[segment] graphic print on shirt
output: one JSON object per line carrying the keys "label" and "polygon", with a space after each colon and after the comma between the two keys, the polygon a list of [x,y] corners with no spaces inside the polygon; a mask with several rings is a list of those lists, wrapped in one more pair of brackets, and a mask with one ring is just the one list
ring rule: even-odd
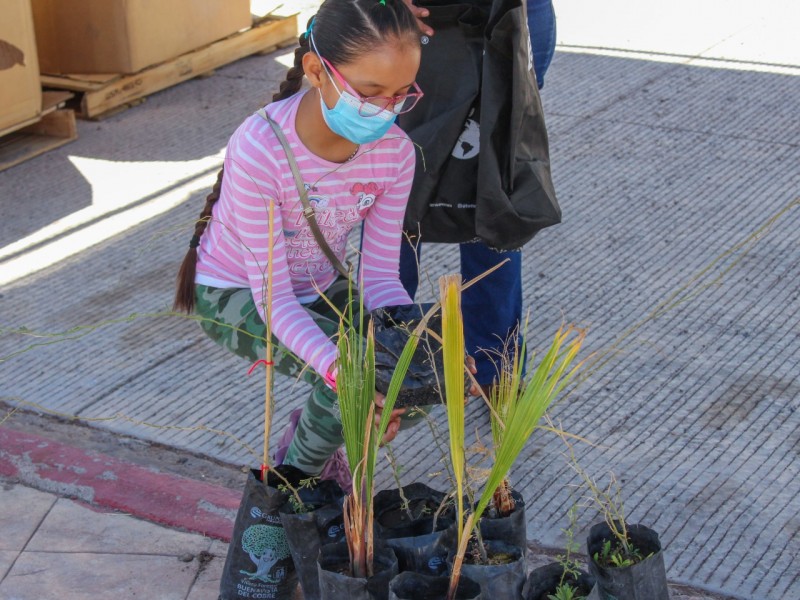
{"label": "graphic print on shirt", "polygon": [[[347,237],[354,224],[362,221],[361,209],[350,200],[343,206],[332,197],[322,193],[318,188],[304,184],[308,194],[309,203],[314,210],[316,221],[325,240],[337,256],[343,255]],[[298,275],[315,275],[334,270],[332,266],[323,253],[303,213],[301,207],[291,221],[286,221],[284,228],[286,250],[290,273]],[[375,197],[383,191],[374,184],[369,184],[375,189],[370,204],[374,203]],[[361,183],[355,186],[365,187]]]}
{"label": "graphic print on shirt", "polygon": [[308,199],[309,203],[315,210],[321,208],[325,208],[329,206],[330,200],[328,197],[317,194],[311,193],[319,191],[316,187],[308,184],[304,184],[304,188],[308,193]]}
{"label": "graphic print on shirt", "polygon": [[375,182],[370,182],[365,184],[360,182],[355,184],[351,187],[350,192],[357,195],[358,199],[357,205],[359,213],[363,215],[366,210],[373,205],[377,199],[384,191],[384,189],[379,187]]}

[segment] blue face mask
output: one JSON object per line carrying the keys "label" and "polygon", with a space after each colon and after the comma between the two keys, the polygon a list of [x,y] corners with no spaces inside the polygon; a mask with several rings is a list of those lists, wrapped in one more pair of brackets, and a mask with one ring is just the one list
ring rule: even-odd
{"label": "blue face mask", "polygon": [[320,91],[320,101],[323,118],[330,129],[338,135],[356,144],[363,144],[376,141],[382,137],[391,127],[397,116],[393,111],[386,109],[377,110],[373,116],[364,116],[359,113],[362,101],[351,94],[346,90],[341,91],[336,87],[339,97],[333,108],[328,108],[324,102]]}
{"label": "blue face mask", "polygon": [[[330,129],[336,134],[358,145],[376,141],[385,135],[395,121],[397,115],[393,110],[385,109],[364,102],[358,97],[346,89],[340,90],[336,83],[336,78],[325,63],[326,61],[320,57],[322,65],[331,82],[339,95],[337,102],[333,108],[328,108],[324,101],[320,90],[320,101],[323,118]],[[319,56],[312,34],[310,34],[311,46]],[[344,86],[349,86],[343,78],[339,81]],[[369,111],[366,116],[362,112]]]}

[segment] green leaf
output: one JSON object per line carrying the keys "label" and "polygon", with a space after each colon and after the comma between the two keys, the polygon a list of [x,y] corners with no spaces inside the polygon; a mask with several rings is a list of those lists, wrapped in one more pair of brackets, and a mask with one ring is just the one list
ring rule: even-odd
{"label": "green leaf", "polygon": [[465,473],[464,377],[465,373],[465,347],[461,306],[461,280],[459,275],[444,275],[439,280],[440,293],[442,308],[442,343],[445,395],[450,447],[450,458],[456,485],[458,534],[457,538],[459,545],[463,537],[464,510],[463,501]]}
{"label": "green leaf", "polygon": [[[518,398],[509,405],[499,446],[495,448],[495,459],[475,511],[475,520],[479,519],[491,500],[494,492],[506,476],[547,410],[564,387],[574,376],[579,366],[570,368],[585,338],[585,332],[570,328],[561,327],[556,333],[547,352],[530,378],[521,384]],[[521,370],[521,364],[517,361],[513,367],[512,381],[522,381],[517,376]]]}

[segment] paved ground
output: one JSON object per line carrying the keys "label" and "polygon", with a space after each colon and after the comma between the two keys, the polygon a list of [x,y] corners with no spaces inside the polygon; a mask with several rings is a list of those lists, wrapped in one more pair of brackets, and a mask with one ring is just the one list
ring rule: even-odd
{"label": "paved ground", "polygon": [[[232,474],[223,467],[212,469],[200,458],[183,453],[182,459],[172,463],[165,449],[117,436],[121,444],[135,443],[139,452],[125,460],[99,451],[107,436],[79,425],[60,423],[51,419],[24,415],[0,429],[0,481],[4,509],[0,516],[0,597],[10,600],[81,600],[91,598],[147,598],[151,600],[216,600],[240,493],[234,486],[225,487],[199,477],[199,473],[228,477]],[[672,600],[719,600],[723,598],[672,583]],[[532,545],[527,559],[530,570],[553,561],[553,553]],[[191,465],[190,478],[177,473]],[[79,440],[80,446],[65,444],[65,440]],[[154,460],[153,451],[162,455]]]}
{"label": "paved ground", "polygon": [[[800,330],[798,324],[800,282],[800,60],[789,23],[797,23],[797,8],[779,0],[756,7],[741,2],[673,3],[661,15],[630,1],[616,0],[601,7],[578,1],[559,8],[560,46],[543,92],[556,183],[565,223],[544,232],[524,249],[526,302],[532,311],[532,344],[541,345],[563,318],[589,327],[588,350],[596,353],[584,381],[553,413],[565,428],[596,444],[575,446],[579,462],[601,480],[612,470],[621,481],[629,519],[657,528],[665,544],[669,578],[742,599],[768,600],[800,597],[798,497],[800,490]],[[258,462],[263,382],[202,337],[193,323],[167,315],[174,274],[231,130],[275,90],[290,56],[281,53],[242,60],[207,79],[192,81],[154,96],[143,105],[99,123],[80,122],[80,140],[0,175],[3,220],[0,229],[0,327],[66,335],[40,338],[4,333],[0,343],[0,400],[26,408],[77,416],[94,426],[240,465]],[[529,538],[546,547],[558,547],[576,481],[557,438],[543,434],[533,441],[512,477],[529,502]],[[396,445],[404,482],[441,469],[428,429],[419,429]],[[458,269],[454,248],[429,248],[422,263],[432,278]],[[300,384],[281,380],[277,393],[276,429],[305,394]],[[479,431],[486,435],[485,414],[476,403],[469,412]],[[598,518],[585,509],[578,522],[582,532]]]}
{"label": "paved ground", "polygon": [[[0,514],[0,598],[11,600],[82,600],[92,598],[146,598],[150,600],[216,600],[229,539],[240,496],[237,483],[243,474],[183,452],[175,452],[136,440],[46,418],[23,415],[0,428],[0,479],[3,510]],[[109,448],[115,456],[102,452]]]}

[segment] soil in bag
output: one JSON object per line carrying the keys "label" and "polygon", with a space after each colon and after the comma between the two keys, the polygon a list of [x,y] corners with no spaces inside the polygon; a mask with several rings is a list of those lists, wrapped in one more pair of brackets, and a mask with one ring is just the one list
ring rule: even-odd
{"label": "soil in bag", "polygon": [[346,541],[321,546],[317,562],[320,588],[320,599],[325,600],[388,600],[388,588],[390,580],[398,574],[397,559],[392,549],[382,544],[375,543],[374,552],[374,576],[367,578],[357,578],[351,576],[349,552]]}
{"label": "soil in bag", "polygon": [[442,503],[446,495],[421,483],[415,483],[399,489],[381,491],[375,496],[374,505],[376,518],[375,535],[396,552],[400,571],[415,571],[432,575],[441,575],[447,572],[447,555],[454,545],[455,539],[454,519],[450,505],[443,508]]}
{"label": "soil in bag", "polygon": [[638,553],[632,565],[618,567],[612,566],[606,558],[617,548],[615,539],[607,523],[603,522],[595,525],[591,528],[587,541],[590,571],[596,580],[601,600],[670,600],[661,545],[656,532],[642,525],[627,525],[629,543]]}
{"label": "soil in bag", "polygon": [[321,545],[337,542],[344,539],[344,528],[342,510],[343,492],[335,481],[323,480],[297,489],[297,496],[291,494],[286,503],[280,507],[279,512],[303,594],[304,600],[316,600],[320,598],[319,582],[316,561]]}
{"label": "soil in bag", "polygon": [[[384,307],[371,311],[370,316],[374,325],[375,339],[376,389],[382,393],[386,394],[398,360],[412,332],[427,310],[431,308],[432,304],[413,304]],[[441,344],[423,332],[417,346],[395,403],[395,408],[404,408],[416,406],[425,406],[442,402],[438,381],[443,380],[443,369]],[[441,316],[438,312],[427,323],[428,328],[435,331],[441,328]]]}
{"label": "soil in bag", "polygon": [[[484,540],[483,544],[487,556],[482,556],[478,546],[473,540],[468,547],[461,569],[462,574],[477,582],[480,586],[485,598],[516,600],[520,598],[526,578],[526,565],[522,548],[499,540]],[[453,558],[452,552],[447,562],[452,566]]]}
{"label": "soil in bag", "polygon": [[524,499],[520,493],[514,490],[511,494],[515,508],[508,516],[501,516],[493,506],[488,509],[480,521],[480,532],[483,539],[492,540],[499,540],[521,547],[524,553],[527,548],[527,527],[525,513],[525,504]]}
{"label": "soil in bag", "polygon": [[548,595],[554,595],[558,587],[562,582],[571,586],[580,596],[588,596],[591,592],[595,582],[594,577],[581,570],[576,578],[569,574],[562,577],[564,570],[562,565],[558,563],[551,563],[533,570],[528,577],[523,588],[522,596],[524,600],[549,600]]}
{"label": "soil in bag", "polygon": [[[403,572],[390,581],[389,600],[445,600],[450,581],[448,576],[434,576],[411,572]],[[466,576],[462,575],[459,580],[455,600],[480,600],[482,597],[480,585]]]}
{"label": "soil in bag", "polygon": [[260,470],[253,469],[249,473],[236,519],[220,583],[220,600],[257,599],[289,599],[297,586],[297,579],[284,529],[277,509],[287,501],[287,495],[278,488],[284,486],[284,481],[297,482],[306,477],[303,472],[293,467],[283,465],[267,472],[266,484],[261,481]]}

